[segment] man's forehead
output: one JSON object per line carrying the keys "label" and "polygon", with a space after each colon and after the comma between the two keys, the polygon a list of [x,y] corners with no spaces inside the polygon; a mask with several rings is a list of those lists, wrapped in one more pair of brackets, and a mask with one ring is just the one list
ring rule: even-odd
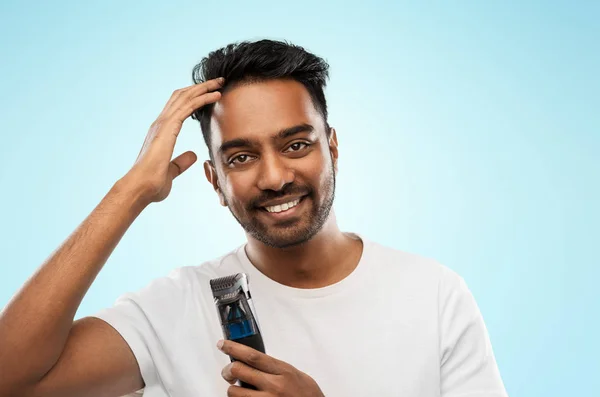
{"label": "man's forehead", "polygon": [[224,141],[241,137],[257,139],[267,138],[286,128],[302,124],[310,124],[316,127],[320,116],[314,105],[308,92],[302,84],[294,80],[270,80],[240,85],[225,91],[222,97],[214,106],[211,118],[211,139],[214,150]]}

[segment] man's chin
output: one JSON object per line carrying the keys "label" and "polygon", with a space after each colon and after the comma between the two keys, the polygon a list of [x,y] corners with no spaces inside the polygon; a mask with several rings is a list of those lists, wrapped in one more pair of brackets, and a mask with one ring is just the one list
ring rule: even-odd
{"label": "man's chin", "polygon": [[309,241],[315,235],[304,231],[298,233],[294,233],[287,235],[284,233],[265,233],[267,234],[259,233],[252,233],[253,237],[259,241],[270,247],[275,248],[281,249],[290,248],[294,247],[299,246]]}

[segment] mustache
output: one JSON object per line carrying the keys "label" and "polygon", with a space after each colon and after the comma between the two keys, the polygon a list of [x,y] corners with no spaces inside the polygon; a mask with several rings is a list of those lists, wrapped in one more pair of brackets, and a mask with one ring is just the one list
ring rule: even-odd
{"label": "mustache", "polygon": [[283,197],[290,196],[303,196],[308,195],[312,193],[312,189],[305,187],[293,185],[286,185],[283,189],[279,191],[275,191],[271,190],[265,191],[255,198],[250,201],[248,207],[248,211],[262,206],[263,203],[276,199]]}

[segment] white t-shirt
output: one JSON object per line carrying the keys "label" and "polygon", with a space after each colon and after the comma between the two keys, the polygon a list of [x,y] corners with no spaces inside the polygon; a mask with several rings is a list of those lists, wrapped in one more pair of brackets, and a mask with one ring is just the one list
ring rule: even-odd
{"label": "white t-shirt", "polygon": [[145,384],[144,397],[206,397],[225,396],[229,385],[221,376],[221,369],[231,361],[215,347],[222,333],[209,283],[210,279],[243,272],[248,275],[250,288],[267,354],[284,361],[311,376],[327,397],[369,396],[452,397],[505,397],[506,393],[497,366],[484,322],[474,299],[462,278],[444,266],[432,260],[382,246],[357,235],[352,235],[363,240],[363,254],[355,270],[339,283],[316,289],[297,289],[280,284],[268,278],[251,264],[243,246],[218,259],[196,266],[178,268],[167,277],[156,279],[139,292],[122,295],[113,306],[96,314],[119,332],[130,346],[138,362]]}

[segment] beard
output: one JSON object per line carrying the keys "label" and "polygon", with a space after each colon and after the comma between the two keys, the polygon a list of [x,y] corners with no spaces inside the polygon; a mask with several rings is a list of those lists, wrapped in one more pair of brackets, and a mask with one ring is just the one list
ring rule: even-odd
{"label": "beard", "polygon": [[[334,201],[336,180],[333,162],[331,162],[329,173],[319,188],[319,198],[315,194],[315,190],[310,188],[291,184],[285,186],[280,192],[266,191],[260,196],[254,199],[247,205],[234,209],[229,198],[225,197],[226,204],[233,216],[247,233],[257,240],[270,247],[282,249],[300,245],[312,239],[323,227],[329,216]],[[280,221],[273,225],[268,225],[260,219],[258,211],[266,211],[255,204],[290,195],[305,195],[299,205],[310,205],[308,209],[303,209],[299,216],[285,221]]]}

